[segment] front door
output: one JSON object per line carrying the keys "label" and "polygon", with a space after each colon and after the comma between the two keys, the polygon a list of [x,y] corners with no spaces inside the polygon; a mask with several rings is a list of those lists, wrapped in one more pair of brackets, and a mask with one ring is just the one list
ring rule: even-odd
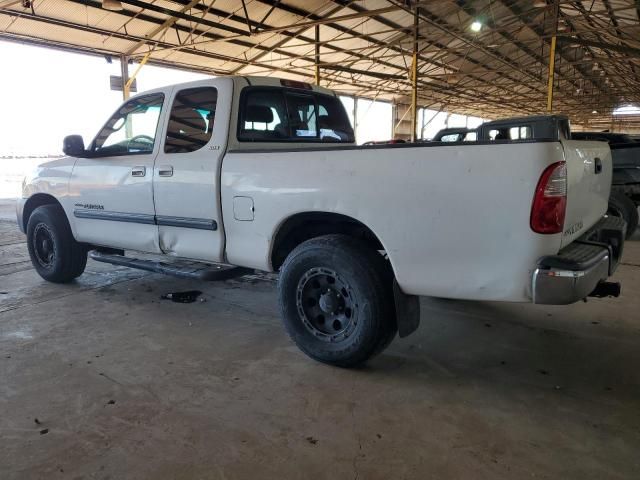
{"label": "front door", "polygon": [[[154,181],[154,196],[160,247],[165,254],[194,259],[216,262],[223,262],[224,246],[224,236],[221,209],[220,186],[220,170],[227,140],[232,94],[232,80],[220,78],[213,83],[209,80],[192,84],[188,87],[174,90],[161,147],[155,162]],[[226,116],[219,115],[215,112],[225,112]]]}
{"label": "front door", "polygon": [[154,93],[135,98],[123,104],[109,120],[88,148],[88,158],[81,158],[76,161],[70,180],[70,195],[73,200],[73,221],[77,240],[98,245],[160,253],[153,199],[153,182],[154,160],[159,150],[157,134],[164,98],[163,93]]}

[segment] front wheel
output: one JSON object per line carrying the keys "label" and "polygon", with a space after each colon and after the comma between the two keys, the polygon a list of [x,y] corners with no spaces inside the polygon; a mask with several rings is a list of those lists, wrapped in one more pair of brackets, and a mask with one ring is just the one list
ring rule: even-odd
{"label": "front wheel", "polygon": [[304,353],[318,361],[341,367],[351,367],[362,363],[383,350],[393,339],[397,330],[393,303],[392,280],[388,266],[380,254],[357,240],[343,235],[327,235],[306,241],[293,250],[282,267],[278,285],[280,306],[285,327],[291,338]]}
{"label": "front wheel", "polygon": [[607,214],[618,217],[623,218],[627,224],[627,230],[626,239],[630,238],[634,233],[638,225],[639,219],[638,209],[633,201],[622,193],[614,191],[610,196]]}
{"label": "front wheel", "polygon": [[35,209],[29,218],[27,226],[27,239],[28,249],[33,266],[41,277],[48,281],[56,283],[68,283],[83,273],[87,263],[87,249],[74,239],[64,211],[59,205],[44,205]]}

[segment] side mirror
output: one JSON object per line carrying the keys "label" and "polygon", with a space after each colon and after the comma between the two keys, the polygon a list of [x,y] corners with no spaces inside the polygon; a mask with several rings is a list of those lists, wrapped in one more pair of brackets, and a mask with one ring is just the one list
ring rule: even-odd
{"label": "side mirror", "polygon": [[85,153],[85,147],[84,142],[82,136],[78,135],[70,135],[65,137],[63,141],[63,151],[65,155],[76,157],[82,157]]}

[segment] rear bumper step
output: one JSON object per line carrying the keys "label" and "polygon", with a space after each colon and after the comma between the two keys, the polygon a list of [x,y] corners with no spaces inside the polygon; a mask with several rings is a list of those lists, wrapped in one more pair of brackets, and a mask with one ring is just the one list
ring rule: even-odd
{"label": "rear bumper step", "polygon": [[95,261],[133,268],[158,273],[184,278],[194,279],[204,281],[220,281],[238,277],[247,274],[253,273],[252,269],[220,264],[208,264],[193,262],[187,264],[173,263],[175,264],[154,260],[148,260],[126,257],[122,255],[96,250],[89,251],[89,257]]}
{"label": "rear bumper step", "polygon": [[626,225],[623,220],[615,217],[605,217],[585,235],[565,248],[557,255],[546,256],[539,259],[532,280],[532,303],[562,305],[576,302],[589,296],[599,297],[620,296],[620,284],[607,282],[607,278],[614,273],[622,255]]}

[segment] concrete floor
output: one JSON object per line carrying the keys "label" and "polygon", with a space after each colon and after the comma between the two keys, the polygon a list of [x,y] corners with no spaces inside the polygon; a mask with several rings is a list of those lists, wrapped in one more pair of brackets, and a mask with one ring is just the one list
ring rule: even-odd
{"label": "concrete floor", "polygon": [[[0,479],[272,479],[293,478],[336,479],[494,479],[498,478],[599,479],[640,479],[640,241],[630,241],[616,279],[624,282],[623,296],[616,300],[592,300],[564,308],[424,299],[421,330],[407,339],[398,340],[364,369],[346,371],[311,362],[290,343],[279,323],[273,279],[258,277],[209,285],[91,263],[75,284],[63,286],[44,283],[30,267],[23,238],[12,221],[0,220]],[[203,290],[205,302],[178,304],[159,299],[162,293],[195,288]],[[0,215],[13,216],[6,201]]]}

